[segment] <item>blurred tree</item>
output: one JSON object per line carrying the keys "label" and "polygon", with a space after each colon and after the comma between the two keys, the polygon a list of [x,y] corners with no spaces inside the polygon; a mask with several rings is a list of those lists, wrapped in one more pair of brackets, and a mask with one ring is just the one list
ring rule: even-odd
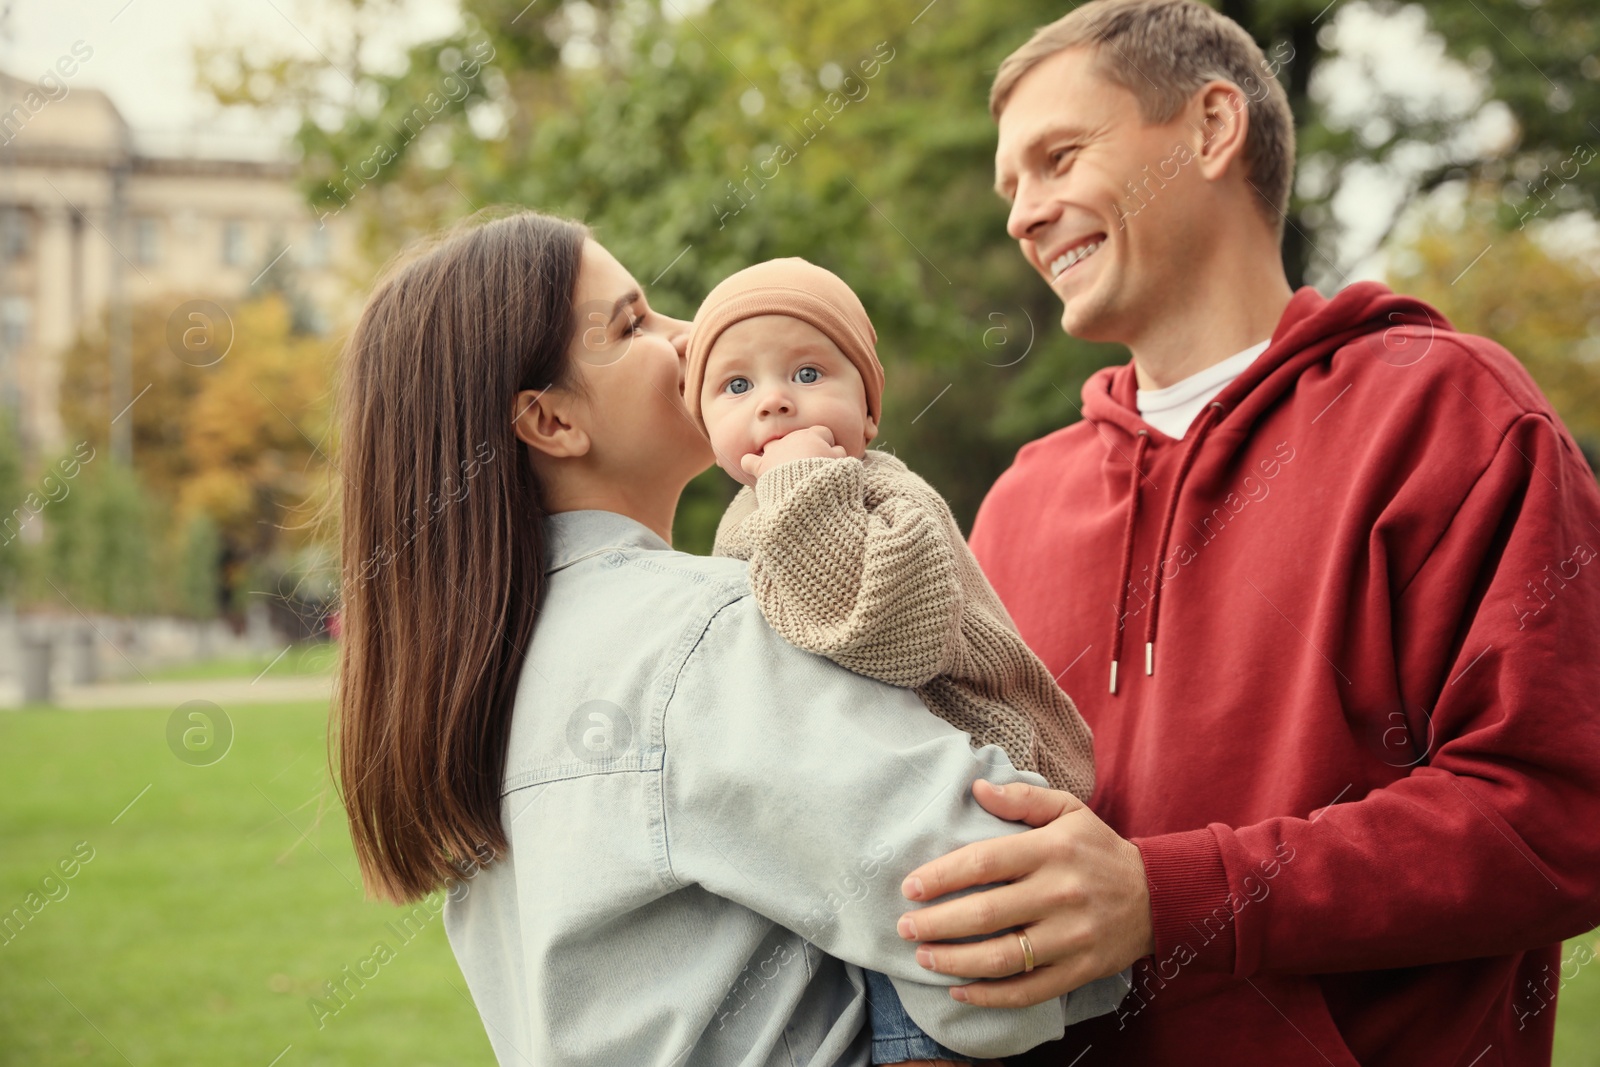
{"label": "blurred tree", "polygon": [[1467,63],[1487,81],[1486,100],[1505,107],[1515,124],[1510,141],[1500,153],[1481,158],[1448,158],[1439,160],[1417,185],[1423,191],[1456,178],[1482,179],[1499,186],[1503,204],[1499,218],[1505,223],[1514,215],[1519,228],[1535,216],[1548,219],[1562,211],[1595,211],[1600,205],[1600,128],[1595,119],[1600,111],[1600,9],[1591,0],[1447,0],[1426,5],[1430,25],[1442,36],[1450,53]]}
{"label": "blurred tree", "polygon": [[186,617],[203,620],[217,617],[221,605],[221,567],[223,546],[217,522],[209,515],[203,512],[190,519],[182,533],[180,554],[175,569],[177,575],[176,604],[177,611]]}
{"label": "blurred tree", "polygon": [[[523,0],[463,0],[460,31],[412,48],[398,71],[349,63],[352,89],[303,65],[258,60],[242,41],[201,47],[200,66],[223,100],[279,79],[304,117],[298,135],[308,199],[322,211],[355,213],[377,261],[411,238],[493,202],[519,203],[583,218],[671,314],[689,315],[704,292],[730,271],[771,256],[800,255],[837,271],[858,290],[877,324],[888,381],[882,440],[943,490],[963,524],[1021,443],[1075,419],[1082,380],[1125,352],[1065,339],[1057,324],[1059,307],[1005,236],[1005,208],[990,192],[994,130],[986,109],[988,85],[1001,59],[1066,5],[1035,0],[999,5],[796,0],[778,6],[601,0],[532,6]],[[1294,282],[1311,274],[1335,284],[1345,266],[1318,250],[1337,247],[1338,223],[1329,206],[1354,177],[1380,169],[1409,193],[1473,172],[1531,181],[1545,161],[1567,159],[1600,103],[1593,57],[1600,27],[1586,0],[1438,0],[1426,9],[1358,0],[1222,0],[1219,6],[1249,29],[1280,70],[1300,131],[1302,171],[1286,229],[1284,260]],[[1465,101],[1423,103],[1378,85],[1356,113],[1334,107],[1327,75],[1354,50],[1334,26],[1366,16],[1398,25],[1416,16],[1447,34],[1439,48],[1467,60],[1476,83]],[[714,470],[691,486],[677,524],[685,546],[703,550],[732,482]],[[1514,131],[1490,148],[1460,132],[1478,114],[1499,107]],[[1566,165],[1561,204],[1594,203],[1595,170]],[[345,9],[344,22],[371,16],[371,4]]]}
{"label": "blurred tree", "polygon": [[83,467],[64,497],[51,504],[46,516],[45,556],[51,584],[76,610],[128,615],[154,610],[158,593],[153,576],[152,507],[134,471],[118,464],[108,454]]}
{"label": "blurred tree", "polygon": [[[206,309],[202,321],[187,317],[193,302],[169,297],[134,307],[132,314],[133,381],[138,399],[124,417],[133,419],[134,463],[140,482],[159,505],[153,536],[165,541],[180,573],[188,566],[179,551],[202,515],[214,525],[223,590],[212,592],[212,601],[234,602],[234,587],[248,579],[251,563],[311,539],[308,501],[321,497],[329,475],[321,443],[328,433],[329,345],[325,339],[297,330],[292,304],[282,292],[269,291],[231,307]],[[103,330],[82,335],[65,356],[62,412],[68,435],[104,450],[110,418],[106,336]],[[214,334],[198,357],[173,338],[198,322]],[[196,602],[174,591],[172,608],[188,611]],[[186,588],[190,577],[174,578],[174,585]]]}
{"label": "blurred tree", "polygon": [[[168,328],[183,299],[173,297],[141,303],[130,308],[132,381],[136,399],[120,417],[132,422],[133,457],[146,489],[160,497],[173,498],[189,469],[183,450],[183,416],[204,380],[197,370],[176,357],[169,347]],[[110,420],[119,413],[111,408],[107,317],[103,314],[98,322],[80,333],[64,356],[60,407],[66,434],[73,443],[86,443],[98,455],[107,457]]]}
{"label": "blurred tree", "polygon": [[328,433],[329,363],[324,339],[292,334],[290,310],[283,301],[271,298],[239,306],[233,315],[237,324],[233,351],[207,372],[183,419],[183,449],[189,472],[175,499],[180,517],[206,513],[217,523],[226,547],[235,555],[261,559],[277,547],[285,530],[296,540],[305,524],[304,502],[327,475],[321,443]]}
{"label": "blurred tree", "polygon": [[[1600,167],[1589,166],[1600,131],[1590,118],[1600,110],[1600,16],[1591,0],[1430,0],[1426,5],[1380,0],[1347,3],[1291,0],[1220,0],[1218,7],[1248,27],[1259,41],[1286,41],[1294,57],[1283,78],[1296,119],[1298,142],[1297,182],[1285,235],[1285,261],[1292,279],[1307,277],[1326,285],[1344,279],[1336,256],[1339,232],[1330,205],[1358,179],[1381,178],[1397,191],[1383,239],[1401,221],[1408,205],[1446,183],[1460,180],[1497,185],[1504,200],[1502,223],[1562,210],[1593,210],[1600,201]],[[1410,62],[1382,66],[1364,47],[1372,35],[1404,32],[1418,68],[1443,74],[1427,91],[1420,91]],[[1367,90],[1359,104],[1335,105],[1335,73]],[[1343,259],[1356,263],[1377,246],[1348,253]],[[1441,57],[1459,65],[1441,66]]]}
{"label": "blurred tree", "polygon": [[1497,221],[1498,206],[1491,191],[1482,190],[1463,204],[1430,212],[1392,254],[1389,281],[1395,287],[1414,294],[1438,308],[1458,330],[1492,337],[1522,360],[1571,432],[1591,457],[1600,455],[1600,272],[1593,263],[1546,250],[1537,239],[1540,227],[1506,232]]}

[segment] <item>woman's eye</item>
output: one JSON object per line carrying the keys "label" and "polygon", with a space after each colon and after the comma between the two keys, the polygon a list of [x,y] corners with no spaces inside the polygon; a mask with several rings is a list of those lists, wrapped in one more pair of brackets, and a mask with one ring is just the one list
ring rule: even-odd
{"label": "woman's eye", "polygon": [[811,384],[816,382],[820,377],[820,372],[818,368],[807,366],[799,369],[794,376],[795,380],[803,384]]}
{"label": "woman's eye", "polygon": [[642,325],[643,321],[642,317],[635,315],[630,318],[629,324],[625,333],[631,335],[639,333],[642,329]]}
{"label": "woman's eye", "polygon": [[750,389],[751,385],[748,379],[742,377],[738,377],[729,381],[727,388],[728,391],[736,395],[746,392]]}

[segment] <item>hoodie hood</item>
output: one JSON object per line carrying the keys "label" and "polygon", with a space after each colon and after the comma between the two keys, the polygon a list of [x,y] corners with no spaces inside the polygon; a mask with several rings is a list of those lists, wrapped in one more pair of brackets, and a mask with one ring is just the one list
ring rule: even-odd
{"label": "hoodie hood", "polygon": [[1312,287],[1302,287],[1291,298],[1265,350],[1197,416],[1180,442],[1156,435],[1137,411],[1137,376],[1132,362],[1102,369],[1091,376],[1082,389],[1084,419],[1094,425],[1104,443],[1107,465],[1128,464],[1128,502],[1109,664],[1110,692],[1116,693],[1124,643],[1127,601],[1146,472],[1145,461],[1151,448],[1182,448],[1173,492],[1169,495],[1154,558],[1155,581],[1146,618],[1144,670],[1153,675],[1164,562],[1186,480],[1203,448],[1241,448],[1257,420],[1281,401],[1308,367],[1328,361],[1334,353],[1356,341],[1364,345],[1375,358],[1401,366],[1421,360],[1437,332],[1453,329],[1441,313],[1415,298],[1397,294],[1379,282],[1357,282],[1328,300]]}
{"label": "hoodie hood", "polygon": [[[1395,293],[1381,283],[1366,281],[1352,284],[1330,300],[1310,286],[1299,288],[1285,309],[1265,351],[1213,401],[1224,409],[1213,424],[1246,429],[1282,396],[1308,366],[1323,361],[1356,338],[1367,336],[1376,356],[1400,366],[1421,359],[1428,341],[1394,329],[1410,325],[1428,331],[1448,331],[1453,329],[1442,314],[1418,299]],[[1082,387],[1083,417],[1105,429],[1120,427],[1126,437],[1150,428],[1138,414],[1136,400],[1137,382],[1132,361],[1099,370]]]}

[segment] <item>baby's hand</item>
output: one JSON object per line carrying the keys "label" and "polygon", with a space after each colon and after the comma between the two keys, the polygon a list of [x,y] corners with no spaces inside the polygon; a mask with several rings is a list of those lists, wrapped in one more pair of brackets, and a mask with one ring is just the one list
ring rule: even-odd
{"label": "baby's hand", "polygon": [[831,430],[822,424],[793,431],[767,445],[762,454],[747,453],[740,458],[741,467],[748,474],[757,479],[768,470],[785,462],[809,457],[840,458],[848,454],[844,448],[835,444]]}

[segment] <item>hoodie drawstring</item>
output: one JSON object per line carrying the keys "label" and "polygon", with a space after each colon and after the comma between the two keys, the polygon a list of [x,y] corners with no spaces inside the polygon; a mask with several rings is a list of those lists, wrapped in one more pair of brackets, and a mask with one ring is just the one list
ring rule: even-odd
{"label": "hoodie drawstring", "polygon": [[1129,515],[1125,528],[1125,534],[1113,630],[1110,672],[1110,693],[1115,694],[1117,690],[1118,668],[1122,647],[1124,622],[1127,606],[1135,533],[1141,498],[1140,483],[1142,462],[1150,440],[1149,430],[1137,430],[1138,437],[1131,467]]}
{"label": "hoodie drawstring", "polygon": [[[1160,593],[1163,582],[1164,563],[1178,505],[1184,484],[1191,470],[1203,438],[1224,411],[1221,403],[1211,402],[1203,411],[1188,434],[1162,524],[1156,551],[1156,572],[1151,592],[1146,631],[1145,663],[1147,677],[1153,673]],[[1148,431],[1139,430],[1140,439],[1135,452],[1132,490],[1125,539],[1117,618],[1113,637],[1110,693],[1116,694],[1118,665],[1122,644],[1123,619],[1127,603],[1137,519],[1140,504],[1139,467],[1149,440]]]}

